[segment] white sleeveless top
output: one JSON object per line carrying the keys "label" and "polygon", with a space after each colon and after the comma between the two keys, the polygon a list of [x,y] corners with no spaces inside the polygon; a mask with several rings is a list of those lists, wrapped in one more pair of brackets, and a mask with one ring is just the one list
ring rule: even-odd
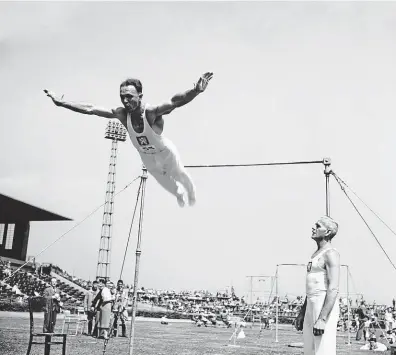
{"label": "white sleeveless top", "polygon": [[324,293],[327,291],[329,283],[327,272],[327,270],[321,266],[323,263],[319,264],[319,260],[324,254],[330,250],[337,250],[333,248],[323,250],[314,257],[310,261],[307,266],[306,287],[306,293],[308,297],[313,296]]}
{"label": "white sleeveless top", "polygon": [[150,126],[147,120],[146,115],[146,106],[143,113],[143,124],[144,128],[141,133],[137,133],[133,128],[131,120],[131,114],[127,111],[127,130],[133,145],[137,149],[139,153],[148,154],[155,154],[163,151],[166,147],[166,139],[162,135],[158,135]]}

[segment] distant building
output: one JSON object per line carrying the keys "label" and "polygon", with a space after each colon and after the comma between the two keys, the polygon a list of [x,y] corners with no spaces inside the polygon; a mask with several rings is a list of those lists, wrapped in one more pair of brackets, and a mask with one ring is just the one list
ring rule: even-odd
{"label": "distant building", "polygon": [[21,261],[26,261],[26,256],[28,245],[30,226],[30,221],[70,221],[70,219],[17,200],[5,195],[0,194],[0,256]]}

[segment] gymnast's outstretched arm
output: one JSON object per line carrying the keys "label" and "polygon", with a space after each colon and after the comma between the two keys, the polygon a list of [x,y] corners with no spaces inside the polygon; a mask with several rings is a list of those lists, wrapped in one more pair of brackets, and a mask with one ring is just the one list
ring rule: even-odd
{"label": "gymnast's outstretched arm", "polygon": [[156,117],[162,117],[162,115],[170,114],[175,108],[183,106],[191,101],[201,93],[205,90],[213,76],[213,73],[207,72],[200,77],[198,81],[194,86],[194,88],[181,93],[179,93],[173,96],[170,101],[164,103],[153,107],[150,110],[150,114],[152,114]]}
{"label": "gymnast's outstretched arm", "polygon": [[56,94],[52,93],[47,90],[44,90],[47,96],[51,98],[55,105],[66,108],[73,111],[84,114],[93,115],[108,118],[121,118],[124,109],[120,107],[116,109],[110,109],[100,108],[88,103],[79,103],[69,102],[63,99],[63,95],[60,99]]}

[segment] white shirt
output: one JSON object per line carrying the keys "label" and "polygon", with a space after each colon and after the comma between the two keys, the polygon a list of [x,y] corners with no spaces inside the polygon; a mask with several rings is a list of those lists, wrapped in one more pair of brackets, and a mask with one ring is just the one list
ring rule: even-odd
{"label": "white shirt", "polygon": [[101,295],[103,302],[111,301],[113,297],[112,296],[112,295],[110,291],[107,287],[104,287],[101,292]]}
{"label": "white shirt", "polygon": [[324,293],[327,291],[329,283],[327,272],[327,270],[323,267],[321,262],[319,262],[320,258],[327,252],[330,250],[335,250],[334,248],[330,248],[321,251],[315,256],[310,261],[307,266],[306,289],[306,293],[308,297],[313,296]]}
{"label": "white shirt", "polygon": [[385,312],[385,320],[389,322],[392,321],[393,321],[393,317],[392,313],[388,312]]}
{"label": "white shirt", "polygon": [[137,133],[132,126],[131,115],[128,111],[127,116],[127,130],[130,137],[132,143],[139,153],[148,154],[155,154],[161,152],[165,150],[168,142],[166,138],[161,135],[157,134],[150,126],[146,117],[146,107],[145,107],[142,115],[143,117],[143,125],[144,127],[142,133]]}

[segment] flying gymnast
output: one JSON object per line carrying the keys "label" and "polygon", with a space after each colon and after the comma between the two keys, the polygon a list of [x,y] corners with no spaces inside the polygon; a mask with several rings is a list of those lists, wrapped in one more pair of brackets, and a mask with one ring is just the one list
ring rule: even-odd
{"label": "flying gymnast", "polygon": [[177,149],[170,140],[163,136],[164,122],[163,116],[172,112],[175,108],[180,107],[188,103],[205,90],[213,76],[210,71],[201,76],[193,88],[175,95],[167,102],[157,105],[149,105],[142,101],[143,94],[141,81],[135,78],[128,78],[120,84],[120,96],[123,107],[112,109],[101,108],[88,104],[69,102],[47,90],[43,91],[51,98],[55,105],[60,106],[79,113],[99,116],[111,119],[119,119],[128,131],[132,143],[139,153],[142,161],[150,174],[169,192],[177,197],[178,204],[183,208],[187,201],[190,206],[194,205],[196,197],[194,183],[181,162]]}

